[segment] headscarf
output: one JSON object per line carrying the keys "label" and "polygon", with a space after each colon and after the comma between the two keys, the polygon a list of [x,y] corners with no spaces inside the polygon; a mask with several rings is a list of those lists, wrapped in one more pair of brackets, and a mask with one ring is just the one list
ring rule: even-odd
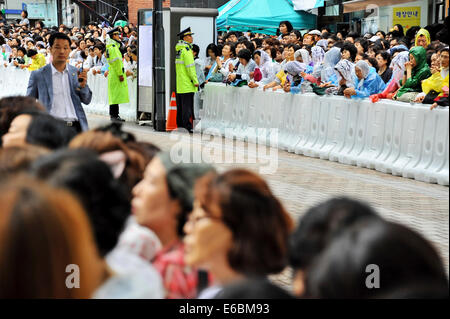
{"label": "headscarf", "polygon": [[425,36],[427,41],[427,47],[431,42],[430,35],[428,31],[426,29],[422,28],[417,32],[415,39],[415,46],[418,46],[417,42],[419,37],[421,36]]}
{"label": "headscarf", "polygon": [[410,60],[409,59],[409,52],[407,51],[402,51],[393,58],[391,62],[390,66],[393,70],[393,77],[394,81],[399,82],[403,77],[405,69],[405,63]]}
{"label": "headscarf", "polygon": [[421,46],[414,46],[409,52],[409,54],[413,55],[416,62],[416,66],[412,69],[411,73],[411,77],[406,83],[402,83],[403,85],[399,90],[396,97],[399,97],[405,93],[410,92],[421,92],[422,90],[421,85],[421,81],[426,79],[431,76],[431,72],[426,59],[426,49]]}
{"label": "headscarf", "polygon": [[361,60],[356,63],[355,68],[358,67],[359,70],[360,68],[363,78],[364,79],[359,80],[358,87],[358,88],[362,86],[364,82],[365,78],[366,79],[370,72],[370,67],[369,65],[366,61],[362,60]]}
{"label": "headscarf", "polygon": [[338,78],[339,82],[342,77],[346,80],[346,86],[349,87],[354,87],[353,79],[354,77],[354,70],[355,66],[353,63],[346,59],[342,59],[335,65],[335,70],[339,71],[338,76]]}
{"label": "headscarf", "polygon": [[297,57],[301,55],[302,59],[302,62],[307,65],[309,65],[311,61],[311,58],[308,51],[305,49],[301,49],[296,51],[294,56],[296,60],[297,58]]}
{"label": "headscarf", "polygon": [[323,82],[327,82],[332,75],[336,73],[335,72],[334,68],[341,58],[341,52],[339,48],[335,47],[334,47],[329,50],[329,51],[325,53],[323,64],[323,66],[320,74],[322,83]]}
{"label": "headscarf", "polygon": [[305,63],[301,63],[297,61],[290,61],[292,62],[288,62],[285,67],[285,71],[292,75],[299,75],[300,73],[305,71],[307,66]]}
{"label": "headscarf", "polygon": [[317,46],[322,47],[324,51],[326,51],[328,47],[328,40],[324,39],[322,39],[318,41],[316,45]]}
{"label": "headscarf", "polygon": [[261,71],[263,75],[263,77],[268,77],[264,75],[267,74],[270,72],[271,68],[271,60],[270,56],[265,52],[266,51],[260,50],[255,51],[258,52],[260,54],[261,60],[260,58],[260,63],[258,66],[258,67]]}
{"label": "headscarf", "polygon": [[322,47],[318,46],[314,46],[311,50],[312,61],[313,61],[314,66],[319,65],[322,63],[325,55],[325,52]]}

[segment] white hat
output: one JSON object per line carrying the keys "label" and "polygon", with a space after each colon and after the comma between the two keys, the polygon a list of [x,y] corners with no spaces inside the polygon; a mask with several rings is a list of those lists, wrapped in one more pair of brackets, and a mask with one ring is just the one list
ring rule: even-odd
{"label": "white hat", "polygon": [[369,41],[374,42],[375,42],[381,38],[377,36],[374,36],[370,38]]}
{"label": "white hat", "polygon": [[311,35],[316,35],[321,36],[322,34],[319,30],[315,29],[316,30],[313,30],[309,32],[307,33]]}

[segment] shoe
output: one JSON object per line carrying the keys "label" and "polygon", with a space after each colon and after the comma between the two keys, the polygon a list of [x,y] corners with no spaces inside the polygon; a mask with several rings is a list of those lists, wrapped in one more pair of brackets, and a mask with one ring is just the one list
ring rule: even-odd
{"label": "shoe", "polygon": [[115,117],[111,116],[110,118],[112,122],[124,122],[126,121],[119,116]]}

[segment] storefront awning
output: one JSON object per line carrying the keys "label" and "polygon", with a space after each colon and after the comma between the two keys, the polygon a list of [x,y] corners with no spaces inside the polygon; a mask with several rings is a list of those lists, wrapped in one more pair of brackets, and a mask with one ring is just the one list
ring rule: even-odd
{"label": "storefront awning", "polygon": [[344,13],[348,13],[358,11],[362,11],[367,9],[365,8],[370,8],[374,6],[382,7],[385,6],[394,5],[404,3],[411,2],[411,0],[352,0],[354,1],[343,2],[344,9]]}

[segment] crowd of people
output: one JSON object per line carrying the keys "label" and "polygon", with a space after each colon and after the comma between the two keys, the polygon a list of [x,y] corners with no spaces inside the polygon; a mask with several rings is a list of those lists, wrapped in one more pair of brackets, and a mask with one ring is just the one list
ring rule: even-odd
{"label": "crowd of people", "polygon": [[[348,198],[332,198],[309,209],[298,221],[294,221],[281,200],[275,196],[263,177],[249,170],[236,168],[221,172],[209,164],[175,163],[167,153],[151,143],[137,141],[134,135],[123,130],[119,122],[78,133],[61,120],[49,115],[35,98],[19,96],[0,100],[0,287],[0,298],[215,298],[219,299],[238,298],[448,298],[448,278],[444,264],[435,247],[421,235],[405,226],[387,221],[367,204]],[[290,290],[268,279],[270,275],[278,274],[289,266],[294,270]]]}
{"label": "crowd of people", "polygon": [[[37,70],[52,62],[52,57],[50,50],[49,39],[52,34],[59,32],[66,34],[71,39],[71,52],[69,58],[69,64],[81,70],[86,70],[94,75],[98,74],[107,77],[109,72],[109,65],[106,58],[107,32],[113,28],[106,22],[99,24],[91,21],[87,26],[81,28],[75,27],[70,28],[63,25],[52,27],[46,27],[42,21],[37,21],[33,28],[27,18],[28,13],[23,10],[22,15],[23,19],[17,24],[8,24],[0,19],[0,66],[24,69],[31,71]],[[137,30],[131,23],[123,27],[119,26],[121,45],[120,49],[123,56],[123,63],[127,77],[137,78],[137,41],[138,37]]]}
{"label": "crowd of people", "polygon": [[344,32],[331,33],[329,29],[311,30],[303,35],[288,21],[281,22],[279,26],[279,36],[275,37],[254,33],[228,32],[219,37],[217,45],[213,43],[209,45],[203,61],[197,50],[198,78],[204,79],[203,83],[212,82],[221,82],[236,86],[277,90],[281,89],[287,92],[298,93],[313,92],[319,95],[340,95],[350,98],[369,98],[374,102],[384,99],[427,104],[433,109],[439,106],[448,106],[449,61],[448,32],[448,17],[445,24],[435,24],[424,27],[414,26],[405,31],[401,25],[396,25],[387,33],[378,30],[375,34],[368,33]]}
{"label": "crowd of people", "polygon": [[[371,298],[448,298],[448,278],[445,266],[435,247],[420,234],[402,225],[385,220],[369,205],[350,198],[332,198],[311,208],[296,222],[262,176],[248,170],[236,168],[221,172],[209,164],[176,163],[156,145],[138,140],[118,122],[89,130],[80,102],[92,98],[84,75],[80,75],[77,92],[72,94],[68,87],[57,87],[45,102],[36,92],[43,88],[32,75],[30,97],[16,96],[0,99],[0,298],[95,298],[216,299]],[[284,20],[278,38],[230,32],[208,47],[204,64],[198,46],[193,46],[198,78],[205,81],[298,93],[337,94],[351,98],[392,99],[441,105],[448,97],[448,47],[434,39],[446,30],[409,29],[406,35],[398,24],[389,34],[363,35],[313,30],[303,36]],[[59,50],[71,40],[70,65],[108,76],[105,42],[109,27],[90,24],[84,28],[47,28],[40,23],[31,29],[25,13],[19,25],[3,25],[1,29],[2,63],[9,67],[37,70],[49,62],[66,70],[65,54],[54,56],[47,50]],[[131,25],[112,33],[129,50],[124,58],[131,66],[129,76],[134,76],[136,65],[136,32]],[[290,290],[268,279],[280,273],[288,267],[293,270]],[[79,125],[78,129],[57,112],[73,111]],[[71,109],[61,101],[69,102]]]}

